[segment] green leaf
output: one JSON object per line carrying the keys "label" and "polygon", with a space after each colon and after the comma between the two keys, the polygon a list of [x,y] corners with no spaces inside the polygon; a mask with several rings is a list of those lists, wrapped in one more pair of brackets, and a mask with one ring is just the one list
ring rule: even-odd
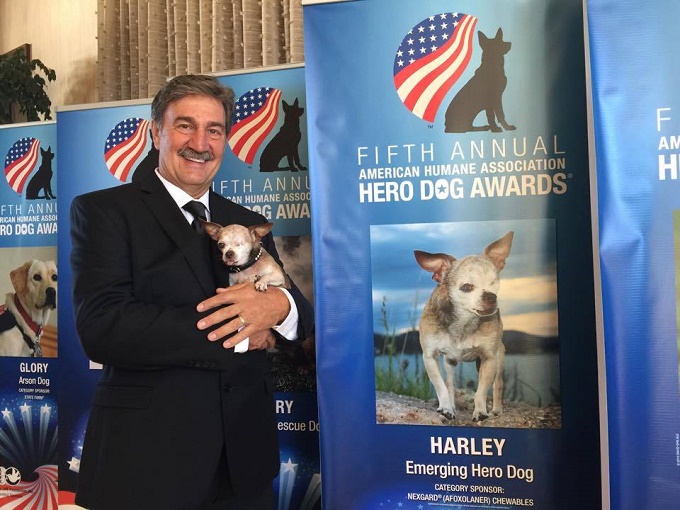
{"label": "green leaf", "polygon": [[39,121],[41,114],[45,120],[51,120],[51,102],[45,88],[48,82],[56,81],[56,72],[38,59],[29,60],[21,49],[0,56],[0,124],[12,123],[12,105],[16,104],[21,112],[25,114],[28,121]]}

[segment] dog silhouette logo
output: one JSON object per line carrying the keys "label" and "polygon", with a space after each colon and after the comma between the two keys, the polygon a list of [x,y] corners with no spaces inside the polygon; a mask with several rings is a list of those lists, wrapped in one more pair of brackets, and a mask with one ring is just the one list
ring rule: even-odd
{"label": "dog silhouette logo", "polygon": [[10,148],[5,159],[5,177],[7,182],[13,191],[20,195],[22,195],[29,176],[36,166],[38,158],[40,142],[37,138],[25,137],[16,141]]}
{"label": "dog silhouette logo", "polygon": [[[412,28],[404,37],[396,52],[393,69],[394,84],[399,98],[412,113],[429,123],[433,123],[446,96],[461,77],[471,61],[475,45],[474,34],[479,18],[461,13],[443,13],[425,19]],[[504,57],[510,51],[511,43],[504,41],[500,27],[495,37],[491,38],[478,31],[478,43],[482,50],[481,63],[470,80],[458,91],[445,111],[445,133],[461,133],[473,131],[493,131],[512,130],[516,128],[506,122],[502,101],[502,96],[507,84],[507,78],[504,71]],[[477,116],[484,111],[488,123],[481,125],[473,125]]]}
{"label": "dog silhouette logo", "polygon": [[118,123],[110,132],[105,142],[104,151],[104,159],[109,172],[115,177],[122,182],[126,182],[130,174],[133,167],[144,151],[150,138],[149,131],[149,121],[145,119],[136,117],[132,118],[128,118]]}
{"label": "dog silhouette logo", "polygon": [[[506,123],[502,100],[502,96],[507,84],[507,78],[504,72],[504,57],[509,51],[512,44],[503,40],[503,31],[499,28],[494,38],[490,38],[480,31],[478,35],[479,43],[482,50],[481,64],[476,70],[473,76],[455,95],[448,107],[445,116],[445,133],[461,133],[475,131],[486,131],[499,132],[503,130],[514,130],[515,126]],[[478,115],[483,112],[485,113],[487,124],[475,126],[473,123]]]}
{"label": "dog silhouette logo", "polygon": [[[234,154],[243,162],[252,165],[262,147],[258,168],[262,172],[307,170],[300,160],[298,149],[302,136],[300,128],[300,118],[304,112],[304,108],[300,106],[298,97],[290,104],[283,99],[281,90],[270,87],[263,87],[250,90],[236,101],[232,122],[232,128],[228,142]],[[284,113],[284,120],[278,132],[270,140],[270,135],[273,131],[279,119],[281,105]],[[289,166],[279,167],[280,162],[285,158]]]}
{"label": "dog silhouette logo", "polygon": [[[300,128],[300,118],[304,112],[304,108],[300,107],[298,97],[292,104],[288,104],[285,100],[281,100],[284,113],[284,120],[280,129],[264,148],[260,158],[260,172],[269,172],[281,170],[295,172],[308,169],[300,162],[299,149],[299,145],[302,136]],[[285,158],[288,164],[288,167],[279,167],[279,163]]]}
{"label": "dog silhouette logo", "polygon": [[43,199],[48,200],[56,198],[52,190],[52,180],[53,176],[52,161],[56,155],[49,146],[47,150],[40,148],[41,158],[41,163],[36,173],[31,178],[28,183],[26,190],[26,199],[30,200]]}

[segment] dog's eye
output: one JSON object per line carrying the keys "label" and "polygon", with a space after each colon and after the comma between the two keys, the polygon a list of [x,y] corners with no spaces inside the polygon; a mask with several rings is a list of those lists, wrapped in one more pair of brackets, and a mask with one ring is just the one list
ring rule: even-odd
{"label": "dog's eye", "polygon": [[474,285],[469,283],[466,283],[462,285],[458,288],[463,292],[468,293],[473,291],[474,289]]}
{"label": "dog's eye", "polygon": [[33,275],[33,280],[36,281],[41,281],[42,279],[41,275],[36,273],[36,274]]}
{"label": "dog's eye", "polygon": [[225,245],[225,243],[223,242],[219,242],[218,244],[218,248],[221,249],[223,249]]}
{"label": "dog's eye", "polygon": [[51,280],[54,282],[57,282],[58,278],[56,274],[55,274],[51,276]]}

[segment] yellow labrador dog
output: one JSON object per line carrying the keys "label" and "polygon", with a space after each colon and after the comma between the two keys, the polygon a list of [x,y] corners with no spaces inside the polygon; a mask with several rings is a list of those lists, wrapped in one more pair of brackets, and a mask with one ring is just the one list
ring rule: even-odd
{"label": "yellow labrador dog", "polygon": [[44,326],[47,322],[51,311],[56,308],[57,290],[57,269],[54,261],[31,260],[10,272],[10,279],[15,292],[7,293],[5,304],[0,306],[0,356],[42,356],[40,340]]}

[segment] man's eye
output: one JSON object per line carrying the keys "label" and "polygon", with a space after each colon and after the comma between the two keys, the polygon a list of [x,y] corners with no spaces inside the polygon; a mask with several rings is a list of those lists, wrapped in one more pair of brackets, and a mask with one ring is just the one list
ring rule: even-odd
{"label": "man's eye", "polygon": [[221,129],[214,128],[208,130],[208,134],[210,138],[214,139],[218,139],[222,138],[223,134],[223,133]]}
{"label": "man's eye", "polygon": [[189,124],[179,124],[175,126],[175,129],[179,132],[183,134],[188,134],[192,132],[193,131],[193,127]]}

